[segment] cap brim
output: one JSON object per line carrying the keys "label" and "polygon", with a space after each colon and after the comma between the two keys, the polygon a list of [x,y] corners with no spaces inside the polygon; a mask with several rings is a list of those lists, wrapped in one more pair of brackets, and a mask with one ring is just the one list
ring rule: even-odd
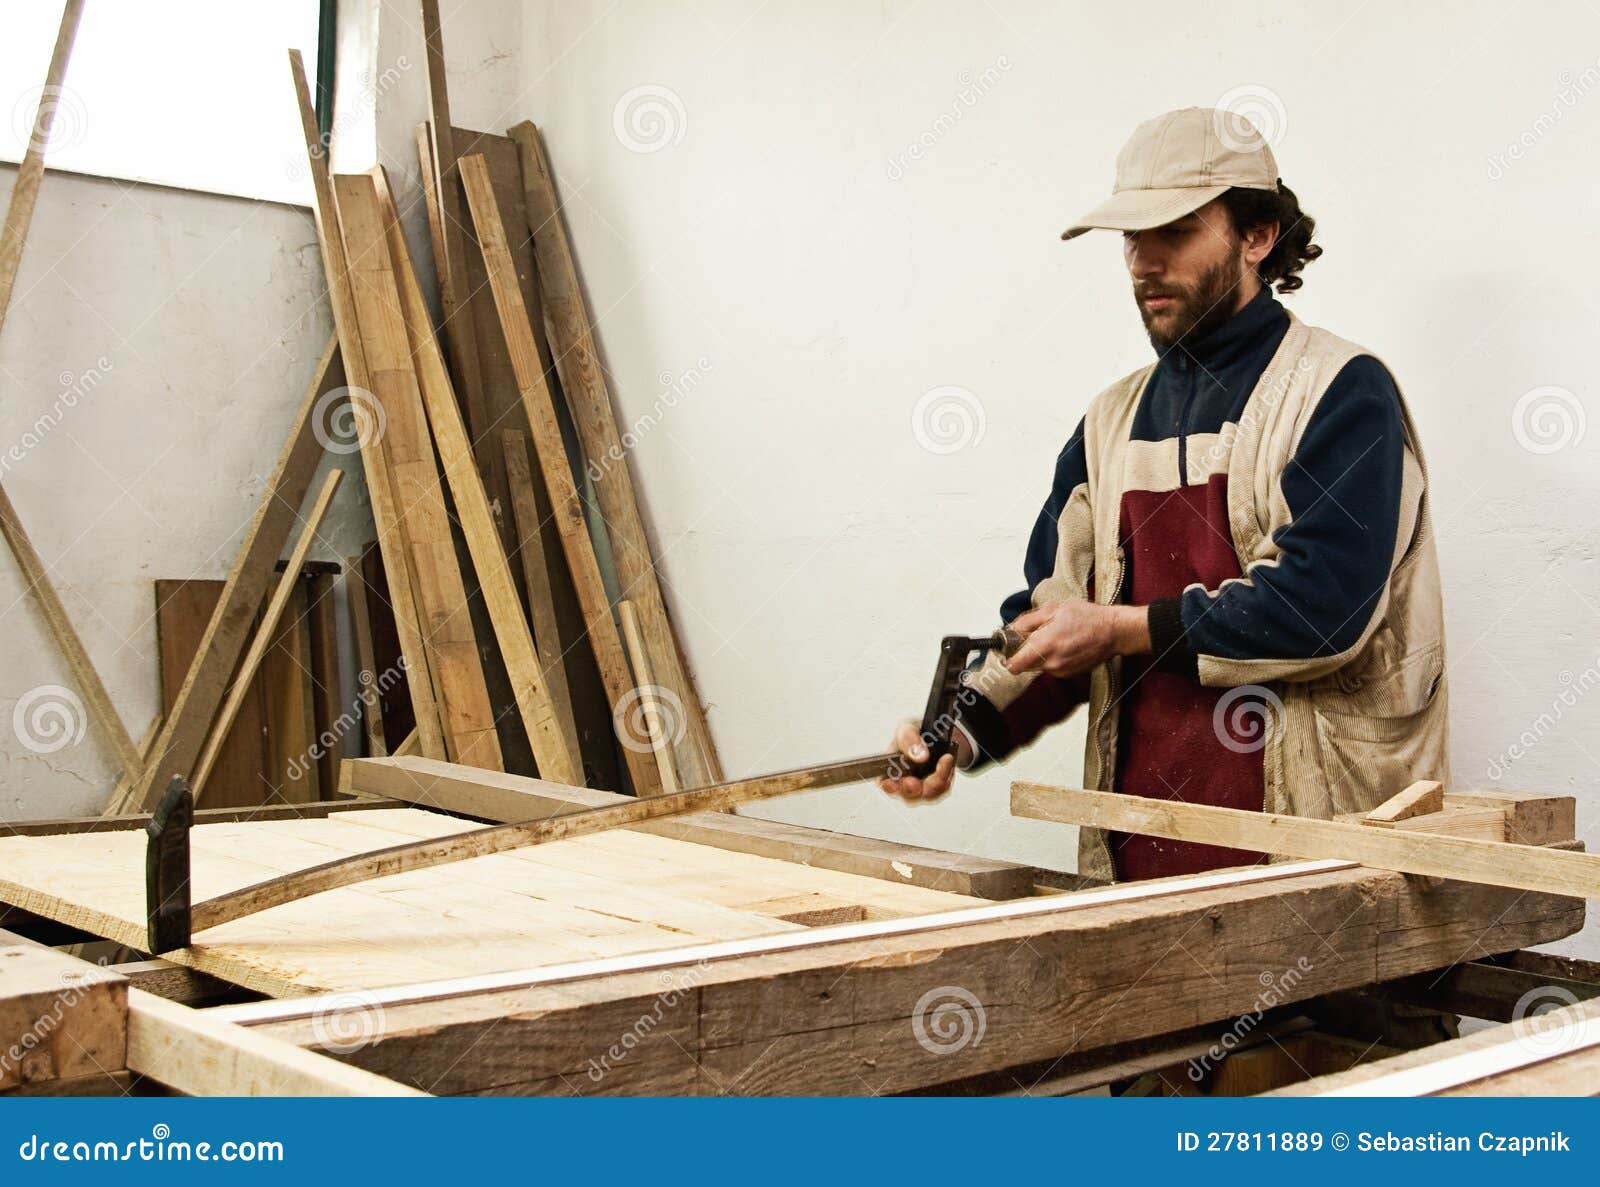
{"label": "cap brim", "polygon": [[1117,192],[1109,199],[1080,217],[1075,224],[1062,233],[1062,240],[1071,239],[1094,229],[1104,229],[1120,231],[1141,231],[1158,227],[1182,217],[1225,193],[1230,188],[1228,184],[1204,187],[1126,190]]}

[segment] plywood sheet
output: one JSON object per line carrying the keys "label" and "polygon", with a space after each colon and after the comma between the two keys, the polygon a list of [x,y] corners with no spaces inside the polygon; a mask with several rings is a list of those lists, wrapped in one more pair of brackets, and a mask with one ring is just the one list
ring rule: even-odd
{"label": "plywood sheet", "polygon": [[[274,996],[380,987],[791,931],[845,910],[861,918],[892,918],[978,905],[982,900],[632,832],[615,831],[368,882],[292,903],[211,930],[171,959]],[[0,900],[139,948],[144,945],[144,833],[129,831],[0,838]],[[478,826],[417,808],[331,814],[325,819],[233,822],[197,826],[193,835],[195,900],[199,901],[283,873],[415,838],[442,836]]]}

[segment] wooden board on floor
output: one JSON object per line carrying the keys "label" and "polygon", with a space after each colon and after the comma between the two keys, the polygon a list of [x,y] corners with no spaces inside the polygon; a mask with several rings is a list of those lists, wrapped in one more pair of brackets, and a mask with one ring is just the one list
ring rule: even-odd
{"label": "wooden board on floor", "polygon": [[307,584],[297,580],[262,662],[259,674],[265,708],[265,774],[272,792],[270,802],[305,803],[320,798],[317,764],[308,757],[314,728]]}
{"label": "wooden board on floor", "polygon": [[[157,633],[162,713],[170,713],[225,585],[222,580],[156,580],[155,585]],[[213,769],[206,805],[214,807],[248,806],[266,803],[267,787],[264,777],[265,710],[259,675],[244,699]]]}
{"label": "wooden board on floor", "polygon": [[[855,909],[868,918],[892,918],[976,905],[980,900],[619,830],[376,881],[312,897],[218,927],[169,959],[275,997],[325,990],[364,989],[797,930],[788,917]],[[0,838],[0,901],[139,949],[145,944],[144,837],[139,831]],[[419,838],[451,835],[478,827],[466,821],[410,808],[366,811],[313,819],[197,825],[193,833],[194,891],[196,901],[332,859]]]}

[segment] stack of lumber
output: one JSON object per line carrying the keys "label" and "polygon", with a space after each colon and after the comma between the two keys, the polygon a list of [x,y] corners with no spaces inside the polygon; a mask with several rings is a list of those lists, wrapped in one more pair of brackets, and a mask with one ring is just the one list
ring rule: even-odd
{"label": "stack of lumber", "polygon": [[[400,215],[383,173],[332,175],[300,55],[288,54],[315,195],[315,223],[336,330],[311,376],[242,546],[222,582],[179,576],[156,583],[163,712],[141,745],[134,741],[94,668],[15,509],[0,489],[0,525],[120,776],[105,806],[107,816],[152,808],[174,775],[186,776],[204,806],[305,802],[335,795],[338,759],[357,737],[365,755],[405,754],[647,796],[722,779],[707,723],[670,620],[592,334],[548,162],[532,123],[496,136],[451,124],[437,0],[422,0],[431,112],[417,139],[438,294],[427,292],[400,228]],[[358,453],[377,538],[339,567],[309,560],[343,472],[324,451]],[[41,109],[0,239],[0,325],[10,296],[44,166],[47,115]],[[83,5],[70,0],[46,78],[46,94],[63,78]],[[354,654],[361,689],[341,687],[340,655]],[[349,615],[338,615],[333,591],[342,571]],[[330,442],[329,426],[347,426],[351,442]]]}

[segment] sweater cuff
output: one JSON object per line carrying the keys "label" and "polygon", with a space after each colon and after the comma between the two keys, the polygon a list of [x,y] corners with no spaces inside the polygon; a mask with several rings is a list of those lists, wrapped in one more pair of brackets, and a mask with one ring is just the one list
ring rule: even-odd
{"label": "sweater cuff", "polygon": [[1198,656],[1189,639],[1182,617],[1182,595],[1152,601],[1148,608],[1148,623],[1152,646],[1153,665],[1160,670],[1185,676],[1198,681]]}
{"label": "sweater cuff", "polygon": [[987,698],[969,685],[963,683],[956,705],[956,724],[972,743],[974,758],[965,771],[977,771],[995,762],[1005,759],[1015,748],[1010,739],[1010,732],[1002,714]]}

